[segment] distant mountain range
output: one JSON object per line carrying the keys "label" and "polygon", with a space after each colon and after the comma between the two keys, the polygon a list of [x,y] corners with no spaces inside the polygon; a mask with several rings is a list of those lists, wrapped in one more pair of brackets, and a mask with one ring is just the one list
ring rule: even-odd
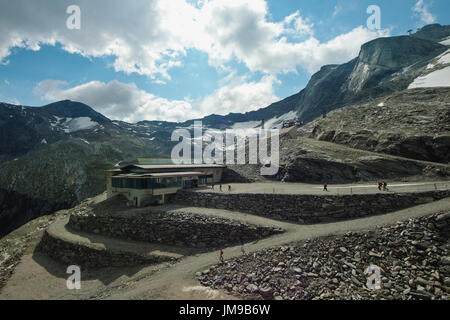
{"label": "distant mountain range", "polygon": [[[0,103],[0,226],[0,236],[32,218],[62,207],[68,207],[105,190],[104,170],[120,161],[141,157],[168,158],[175,143],[170,141],[173,129],[190,127],[195,120],[178,123],[159,121],[143,121],[133,124],[120,121],[112,121],[85,104],[66,100],[41,107],[29,107]],[[234,113],[225,116],[211,115],[201,119],[205,127],[219,129],[260,127],[264,121],[266,127],[281,127],[287,122],[308,123],[333,111],[348,106],[366,105],[410,88],[423,87],[450,86],[450,26],[431,25],[423,28],[413,35],[377,39],[363,45],[359,56],[345,64],[324,66],[311,79],[306,87],[296,94],[259,110],[241,114]],[[338,123],[322,121],[314,123],[317,127],[311,137],[336,143],[360,145],[342,134],[336,137]],[[402,151],[402,141],[411,141],[400,138],[389,148],[374,142],[372,150],[415,158],[423,152],[419,148],[408,154]],[[433,142],[435,149],[427,151],[422,159],[444,162],[448,159],[441,155],[448,149],[437,144],[447,143],[446,137]],[[21,195],[27,200],[22,202],[41,205],[26,209],[18,205]],[[437,102],[443,94],[448,98],[448,92],[438,92],[432,96]],[[410,125],[415,126],[419,120],[406,115]],[[343,117],[352,118],[351,112],[344,112],[332,119]],[[290,180],[301,180],[301,176],[290,173]],[[15,201],[7,201],[13,192]],[[427,95],[421,94],[420,99],[427,99]],[[436,104],[445,110],[446,105]],[[375,133],[370,139],[378,137]],[[376,122],[372,116],[372,124]]]}
{"label": "distant mountain range", "polygon": [[[441,79],[445,86],[450,86],[450,60],[450,53],[440,60],[442,54],[449,53],[450,40],[450,26],[442,26],[438,24],[432,24],[424,27],[410,36],[401,36],[376,39],[363,45],[358,57],[342,65],[331,65],[323,66],[320,71],[313,75],[307,86],[298,93],[264,108],[243,114],[231,114],[224,116],[212,115],[202,119],[207,126],[218,128],[231,126],[237,122],[244,122],[259,121],[279,118],[288,113],[294,111],[298,120],[304,123],[309,122],[322,115],[344,106],[362,102],[367,102],[381,96],[407,89],[416,79],[425,77],[437,71],[447,69],[447,78]],[[434,59],[441,62],[433,64]]]}

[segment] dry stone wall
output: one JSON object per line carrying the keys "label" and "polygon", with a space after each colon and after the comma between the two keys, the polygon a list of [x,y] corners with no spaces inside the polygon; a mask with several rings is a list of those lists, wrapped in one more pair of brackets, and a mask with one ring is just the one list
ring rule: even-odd
{"label": "dry stone wall", "polygon": [[85,214],[81,212],[70,216],[69,226],[77,230],[99,234],[117,238],[129,239],[154,243],[159,243],[197,248],[220,248],[241,243],[241,241],[248,242],[261,239],[284,231],[277,228],[247,224],[237,221],[214,216],[177,212],[148,213],[124,215],[96,215],[91,213]]}
{"label": "dry stone wall", "polygon": [[57,261],[70,265],[77,265],[86,268],[120,267],[155,264],[170,261],[175,261],[176,259],[163,256],[152,255],[146,256],[133,253],[114,250],[108,250],[104,248],[98,248],[84,244],[80,244],[55,237],[46,230],[37,250],[46,254]]}
{"label": "dry stone wall", "polygon": [[171,203],[190,206],[223,209],[253,214],[283,220],[307,224],[337,221],[373,215],[383,214],[439,200],[449,196],[449,191],[440,191],[417,193],[385,193],[365,195],[322,196],[314,195],[259,194],[244,194],[210,193],[197,192],[182,190],[170,198]]}

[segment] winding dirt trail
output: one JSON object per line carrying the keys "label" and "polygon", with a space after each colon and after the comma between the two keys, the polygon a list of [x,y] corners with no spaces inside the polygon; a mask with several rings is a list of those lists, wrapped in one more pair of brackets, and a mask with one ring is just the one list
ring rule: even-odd
{"label": "winding dirt trail", "polygon": [[[200,253],[193,253],[174,264],[164,264],[142,267],[116,268],[109,268],[82,272],[82,291],[69,291],[66,286],[66,266],[58,263],[43,255],[29,251],[25,255],[6,285],[0,292],[0,300],[7,299],[150,299],[154,300],[163,299],[179,300],[234,299],[223,292],[212,290],[201,286],[195,276],[196,272],[202,271],[218,263],[218,252]],[[287,232],[254,242],[244,245],[247,254],[268,248],[286,245],[292,242],[332,235],[339,235],[351,231],[361,231],[373,229],[377,226],[389,225],[397,222],[450,210],[450,197],[442,200],[387,214],[334,223],[314,225],[300,225],[268,219],[263,217],[217,209],[193,208],[182,208],[193,213],[218,215],[253,224],[275,226],[286,230]],[[242,255],[241,245],[224,249],[225,260]],[[110,241],[102,237],[97,237],[104,242]],[[117,239],[113,239],[115,245],[119,245]],[[95,241],[96,237],[91,237],[91,241]],[[64,226],[63,222],[56,225]]]}
{"label": "winding dirt trail", "polygon": [[[234,299],[222,292],[211,290],[200,286],[195,276],[196,272],[204,270],[218,262],[218,253],[214,252],[188,257],[173,267],[161,272],[157,272],[150,278],[140,281],[133,287],[113,293],[108,299],[173,299],[177,300]],[[450,209],[450,197],[440,201],[380,216],[376,216],[341,222],[326,224],[304,226],[278,222],[270,220],[270,224],[278,224],[287,231],[283,234],[278,235],[246,245],[247,255],[266,248],[282,246],[295,241],[310,239],[332,235],[339,235],[351,231],[371,230],[378,226],[390,225],[397,222],[429,215]],[[224,258],[228,259],[242,255],[240,246],[224,249]]]}

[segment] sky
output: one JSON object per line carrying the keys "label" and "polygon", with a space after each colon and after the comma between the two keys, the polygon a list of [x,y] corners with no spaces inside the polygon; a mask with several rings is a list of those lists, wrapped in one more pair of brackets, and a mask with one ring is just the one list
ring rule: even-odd
{"label": "sky", "polygon": [[[311,76],[324,65],[345,63],[356,57],[362,44],[379,37],[402,35],[431,23],[450,24],[450,2],[446,0],[315,0],[81,0],[0,0],[0,101],[19,105],[40,106],[56,101],[68,99],[85,103],[111,119],[132,122],[147,120],[184,121],[212,114],[225,115],[232,112],[246,112],[262,108],[298,92],[306,86]],[[379,25],[370,23],[376,13],[367,9],[374,5],[379,7]],[[74,11],[72,5],[80,9]]]}

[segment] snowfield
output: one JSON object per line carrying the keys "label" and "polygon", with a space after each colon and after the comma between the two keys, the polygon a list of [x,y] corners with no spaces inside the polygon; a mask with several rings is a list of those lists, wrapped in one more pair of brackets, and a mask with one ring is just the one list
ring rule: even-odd
{"label": "snowfield", "polygon": [[84,130],[92,129],[98,125],[98,123],[91,120],[91,118],[87,117],[81,117],[79,118],[71,119],[66,121],[64,124],[66,128],[65,127],[65,132],[67,133],[71,133],[79,131]]}
{"label": "snowfield", "polygon": [[418,88],[435,87],[450,87],[450,66],[443,69],[435,71],[427,75],[416,78],[409,86],[408,89]]}
{"label": "snowfield", "polygon": [[440,42],[440,44],[450,46],[450,38],[448,38],[445,40]]}
{"label": "snowfield", "polygon": [[443,54],[439,57],[438,64],[449,64],[450,62],[450,49],[448,50]]}
{"label": "snowfield", "polygon": [[266,121],[265,126],[266,129],[281,129],[284,121],[294,120],[297,118],[297,114],[295,111],[291,111],[291,112],[285,114],[277,118],[269,119],[271,120]]}
{"label": "snowfield", "polygon": [[250,121],[248,122],[241,122],[235,123],[232,127],[232,129],[250,129],[258,127],[261,125],[261,121]]}

